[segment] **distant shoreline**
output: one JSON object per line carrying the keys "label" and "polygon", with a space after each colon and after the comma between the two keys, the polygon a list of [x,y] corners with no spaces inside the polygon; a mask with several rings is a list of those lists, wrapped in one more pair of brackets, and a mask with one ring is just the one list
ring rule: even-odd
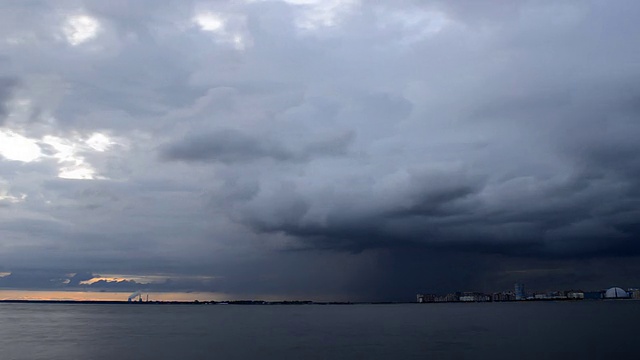
{"label": "distant shoreline", "polygon": [[0,301],[0,303],[7,303],[22,304],[26,303],[35,304],[92,304],[137,306],[144,305],[218,305],[222,306],[227,305],[252,305],[256,306],[283,305],[388,305],[401,305],[405,304],[426,305],[447,304],[510,303],[526,303],[549,302],[571,302],[576,303],[585,302],[635,301],[639,299],[590,299],[586,300],[564,299],[532,299],[516,301],[476,302],[465,302],[461,301],[453,302],[431,302],[427,303],[405,302],[325,302],[303,301],[196,301],[151,301],[145,302],[131,301],[83,300],[32,300],[6,299]]}
{"label": "distant shoreline", "polygon": [[[52,304],[102,304],[125,305],[166,305],[170,304],[181,305],[343,305],[366,304],[393,304],[391,303],[375,303],[333,302],[294,301],[196,301],[141,301],[95,300],[38,300],[16,299],[0,300],[0,303],[29,303]],[[392,303],[395,304],[402,304],[400,303]]]}

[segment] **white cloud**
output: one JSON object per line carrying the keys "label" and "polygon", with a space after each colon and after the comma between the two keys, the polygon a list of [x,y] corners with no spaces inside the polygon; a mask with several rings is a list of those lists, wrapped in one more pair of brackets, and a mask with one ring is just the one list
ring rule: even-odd
{"label": "white cloud", "polygon": [[83,162],[81,162],[74,165],[60,168],[60,171],[58,177],[63,179],[84,180],[91,180],[96,178],[95,170]]}
{"label": "white cloud", "polygon": [[76,46],[93,39],[98,33],[100,29],[100,24],[96,19],[86,15],[77,15],[75,16],[70,16],[66,21],[63,27],[63,32],[69,44]]}
{"label": "white cloud", "polygon": [[[96,131],[87,138],[80,135],[75,135],[67,138],[63,138],[51,135],[47,135],[40,139],[30,138],[9,130],[0,129],[0,155],[9,160],[25,162],[26,163],[40,160],[44,158],[52,158],[56,159],[60,165],[58,177],[68,179],[94,179],[99,178],[94,168],[80,153],[84,151],[104,152],[109,150],[115,143],[111,138],[104,134]],[[43,154],[40,144],[45,144],[51,146],[55,152],[51,155],[47,155]],[[8,199],[5,194],[4,199]]]}
{"label": "white cloud", "polygon": [[39,159],[42,155],[41,150],[36,141],[33,139],[28,138],[9,130],[0,129],[0,155],[7,159],[16,161],[27,162],[31,162]]}
{"label": "white cloud", "polygon": [[97,132],[91,135],[86,141],[86,143],[88,146],[96,151],[101,152],[107,151],[114,143],[109,137],[101,133]]}
{"label": "white cloud", "polygon": [[85,157],[80,154],[83,151],[91,150],[101,152],[108,150],[113,143],[110,138],[103,134],[96,132],[91,135],[87,140],[79,136],[75,136],[68,138],[64,138],[48,135],[43,138],[42,142],[49,145],[57,151],[52,157],[57,158],[60,165],[58,177],[66,179],[77,179],[88,180],[100,178],[91,164],[86,161]]}
{"label": "white cloud", "polygon": [[225,24],[224,18],[220,15],[215,13],[207,12],[205,13],[196,14],[193,18],[193,22],[199,26],[201,30],[205,31],[216,32],[223,32]]}
{"label": "white cloud", "polygon": [[192,23],[202,31],[211,33],[217,43],[229,44],[238,50],[243,50],[248,46],[250,37],[246,29],[245,23],[246,21],[245,17],[237,14],[226,14],[209,11],[202,11],[196,13],[192,18]]}

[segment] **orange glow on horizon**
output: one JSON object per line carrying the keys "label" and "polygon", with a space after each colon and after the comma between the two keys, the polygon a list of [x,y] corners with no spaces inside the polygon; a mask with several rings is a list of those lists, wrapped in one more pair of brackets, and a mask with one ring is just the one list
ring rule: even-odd
{"label": "orange glow on horizon", "polygon": [[[126,301],[132,292],[110,292],[56,291],[29,290],[0,290],[0,300],[55,300],[78,301]],[[228,295],[220,293],[204,292],[193,292],[189,293],[173,292],[148,292],[150,293],[142,292],[142,300],[146,300],[148,293],[149,297],[149,301],[192,301],[196,300],[201,301],[222,301],[228,299]]]}

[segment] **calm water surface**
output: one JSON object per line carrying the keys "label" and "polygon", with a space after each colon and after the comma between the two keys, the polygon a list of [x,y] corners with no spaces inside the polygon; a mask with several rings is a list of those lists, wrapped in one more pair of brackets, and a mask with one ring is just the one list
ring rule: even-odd
{"label": "calm water surface", "polygon": [[0,304],[0,359],[13,360],[68,359],[306,359],[564,359],[581,357],[585,359],[609,359],[617,355],[640,359],[640,301],[583,302],[454,304],[251,306],[225,305],[132,305]]}

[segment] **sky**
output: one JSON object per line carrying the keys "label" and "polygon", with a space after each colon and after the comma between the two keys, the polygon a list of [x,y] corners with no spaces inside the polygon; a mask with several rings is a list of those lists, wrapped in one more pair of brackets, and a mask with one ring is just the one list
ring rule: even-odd
{"label": "sky", "polygon": [[367,301],[412,300],[417,292],[492,291],[512,290],[514,281],[538,290],[640,286],[640,11],[640,1],[408,0],[109,0],[0,0],[0,290],[207,292],[231,299],[256,298]]}

